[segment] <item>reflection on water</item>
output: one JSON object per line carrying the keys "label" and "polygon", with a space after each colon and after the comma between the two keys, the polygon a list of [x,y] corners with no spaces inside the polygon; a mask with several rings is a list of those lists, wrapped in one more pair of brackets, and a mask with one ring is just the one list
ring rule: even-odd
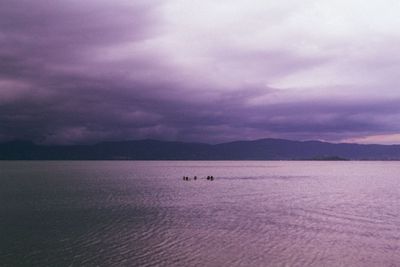
{"label": "reflection on water", "polygon": [[[400,261],[400,188],[399,184],[400,162],[271,162],[249,161],[193,162],[163,161],[155,162],[109,161],[101,162],[75,161],[71,162],[0,162],[0,266],[80,266],[84,265],[169,266],[396,266]],[[200,177],[197,181],[182,181],[183,175]],[[204,178],[212,174],[216,179],[210,182]]]}

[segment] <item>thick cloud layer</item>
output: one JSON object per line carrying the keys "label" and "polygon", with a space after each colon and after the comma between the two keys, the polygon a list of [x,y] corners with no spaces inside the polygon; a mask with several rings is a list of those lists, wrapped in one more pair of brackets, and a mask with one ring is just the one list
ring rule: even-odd
{"label": "thick cloud layer", "polygon": [[400,55],[397,51],[400,40],[398,29],[400,25],[400,3],[393,1],[290,1],[250,1],[122,0],[111,1],[99,0],[0,0],[0,140],[27,139],[42,143],[91,143],[106,140],[121,140],[147,138],[170,140],[216,142],[269,137],[388,143],[399,142],[400,96],[398,76],[400,69]]}

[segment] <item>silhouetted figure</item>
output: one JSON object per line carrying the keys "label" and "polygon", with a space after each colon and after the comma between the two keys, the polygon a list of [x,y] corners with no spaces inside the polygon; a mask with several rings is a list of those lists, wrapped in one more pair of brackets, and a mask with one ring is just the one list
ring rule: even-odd
{"label": "silhouetted figure", "polygon": [[207,176],[207,180],[210,180],[210,176]]}
{"label": "silhouetted figure", "polygon": [[187,177],[183,176],[183,180],[186,180],[186,178]]}
{"label": "silhouetted figure", "polygon": [[214,179],[214,177],[212,176],[210,176],[210,180],[213,181]]}
{"label": "silhouetted figure", "polygon": [[197,180],[197,176],[194,176],[194,180]]}
{"label": "silhouetted figure", "polygon": [[189,177],[187,175],[186,177],[186,181],[189,181]]}

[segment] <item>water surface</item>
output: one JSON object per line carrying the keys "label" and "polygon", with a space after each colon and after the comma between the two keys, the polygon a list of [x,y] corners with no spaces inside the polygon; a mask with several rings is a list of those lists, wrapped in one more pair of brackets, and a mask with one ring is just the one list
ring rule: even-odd
{"label": "water surface", "polygon": [[[22,161],[18,162],[0,162],[0,266],[241,266],[394,266],[400,264],[400,162],[355,162],[219,161],[215,162],[197,161],[55,161],[49,162]],[[182,181],[183,175],[200,177],[197,181]],[[208,174],[217,177],[213,182],[204,179]]]}

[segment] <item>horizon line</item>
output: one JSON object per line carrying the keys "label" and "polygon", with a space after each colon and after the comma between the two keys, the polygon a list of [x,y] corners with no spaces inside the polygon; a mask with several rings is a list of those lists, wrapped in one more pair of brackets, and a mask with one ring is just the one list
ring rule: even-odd
{"label": "horizon line", "polygon": [[0,145],[8,144],[13,143],[29,143],[38,146],[92,146],[104,143],[115,143],[132,142],[151,141],[171,143],[196,144],[200,144],[213,146],[241,142],[255,142],[259,141],[270,140],[296,142],[306,143],[307,142],[317,142],[321,143],[330,144],[341,145],[339,144],[348,145],[367,145],[390,146],[400,146],[400,144],[390,144],[368,143],[346,142],[341,142],[327,141],[315,139],[299,140],[281,138],[265,137],[267,138],[252,139],[244,140],[246,139],[241,139],[230,141],[214,143],[201,142],[191,141],[167,140],[156,139],[152,138],[135,139],[117,140],[107,140],[89,143],[42,143],[31,140],[17,139],[1,142],[0,141]]}

